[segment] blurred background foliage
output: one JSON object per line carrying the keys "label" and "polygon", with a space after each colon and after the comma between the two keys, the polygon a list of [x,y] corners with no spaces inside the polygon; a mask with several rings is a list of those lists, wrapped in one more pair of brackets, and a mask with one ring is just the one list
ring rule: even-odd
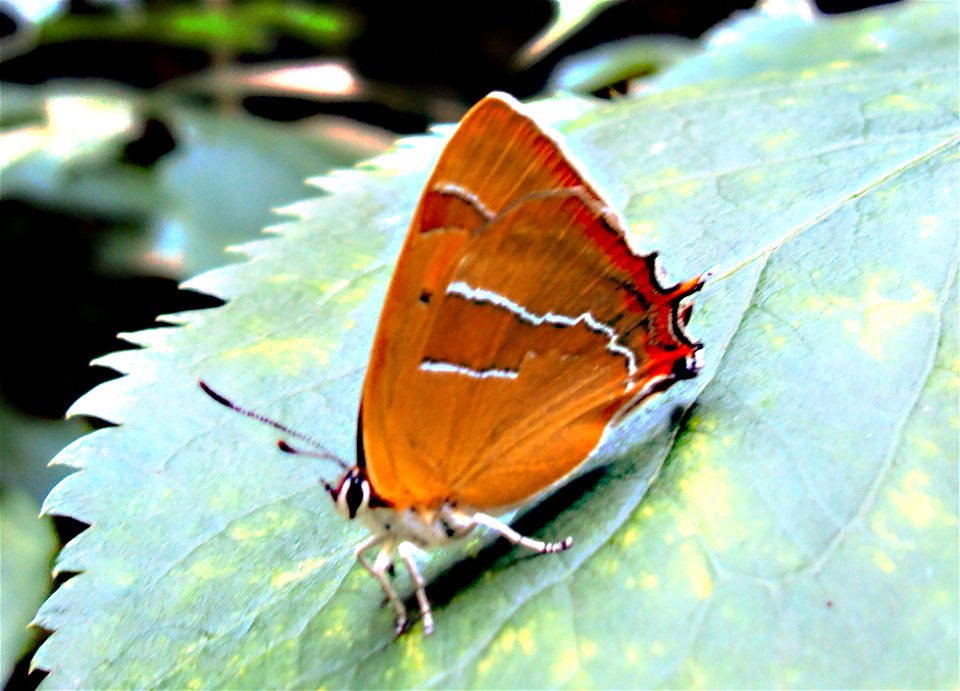
{"label": "blurred background foliage", "polygon": [[[45,466],[58,450],[90,429],[90,421],[62,419],[72,401],[115,373],[87,365],[97,355],[129,347],[114,335],[151,327],[158,315],[217,305],[215,298],[179,290],[178,281],[232,260],[223,248],[251,239],[276,220],[273,209],[316,193],[303,180],[357,163],[386,149],[397,136],[422,132],[434,122],[454,121],[488,90],[502,89],[524,99],[561,89],[605,98],[643,87],[643,79],[697,49],[697,38],[731,13],[754,5],[750,0],[492,0],[480,3],[271,0],[0,0],[0,203],[3,212],[1,265],[8,328],[0,370],[0,519],[2,552],[0,676],[8,689],[36,686],[43,674],[28,668],[41,633],[26,627],[53,584],[48,576],[53,553],[84,526],[64,519],[36,518],[43,497],[66,471]],[[839,14],[879,3],[864,0],[820,0],[819,11]]]}

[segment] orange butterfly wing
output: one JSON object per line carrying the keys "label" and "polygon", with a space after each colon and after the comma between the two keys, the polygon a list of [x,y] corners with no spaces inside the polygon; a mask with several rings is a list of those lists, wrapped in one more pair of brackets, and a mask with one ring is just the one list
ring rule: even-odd
{"label": "orange butterfly wing", "polygon": [[615,413],[677,380],[695,374],[694,353],[700,347],[684,335],[679,300],[701,287],[699,277],[667,290],[657,283],[654,255],[638,256],[628,247],[618,217],[545,132],[507,97],[491,94],[468,113],[442,153],[414,216],[383,309],[362,394],[361,434],[368,475],[378,495],[398,508],[435,508],[448,501],[486,511],[515,504],[548,487],[577,467],[597,444]]}

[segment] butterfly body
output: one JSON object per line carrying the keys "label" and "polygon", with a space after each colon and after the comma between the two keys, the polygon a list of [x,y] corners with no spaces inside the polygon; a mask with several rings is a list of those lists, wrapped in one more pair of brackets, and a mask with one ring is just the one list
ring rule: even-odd
{"label": "butterfly body", "polygon": [[444,504],[435,509],[409,507],[401,509],[390,505],[375,494],[361,467],[356,465],[345,473],[336,487],[330,487],[330,493],[339,514],[347,520],[359,519],[373,535],[379,536],[388,547],[394,547],[401,542],[409,542],[421,549],[437,547],[463,537],[476,526],[468,519],[475,511],[458,511],[455,506]]}
{"label": "butterfly body", "polygon": [[[466,536],[481,525],[500,534],[515,543],[541,553],[562,551],[572,546],[572,537],[558,543],[544,543],[521,535],[494,517],[467,507],[444,502],[437,508],[415,507],[397,508],[376,494],[366,475],[362,455],[358,464],[346,470],[336,486],[327,483],[326,487],[339,514],[347,520],[359,519],[371,534],[355,550],[355,558],[380,584],[396,612],[396,631],[398,635],[405,630],[408,622],[406,609],[386,573],[392,572],[394,555],[399,555],[407,569],[415,586],[423,620],[424,634],[430,634],[433,629],[432,609],[424,590],[425,585],[413,559],[417,551],[441,547]],[[379,553],[372,565],[365,557],[367,552],[379,546]],[[281,448],[287,452],[298,453],[296,449],[283,442]],[[241,412],[247,411],[228,404]],[[202,385],[210,394],[209,387]]]}

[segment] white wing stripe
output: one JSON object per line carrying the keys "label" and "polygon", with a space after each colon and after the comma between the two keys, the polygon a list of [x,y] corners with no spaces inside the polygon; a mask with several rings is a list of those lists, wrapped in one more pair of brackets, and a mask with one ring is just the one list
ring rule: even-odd
{"label": "white wing stripe", "polygon": [[538,326],[544,324],[564,326],[574,326],[582,322],[590,329],[607,337],[608,341],[606,348],[610,352],[623,356],[627,361],[629,375],[634,375],[637,370],[636,358],[631,350],[617,342],[618,334],[611,326],[599,321],[588,311],[576,317],[570,317],[549,312],[541,316],[532,313],[508,298],[488,289],[474,288],[462,281],[456,281],[449,285],[446,292],[449,295],[456,295],[478,303],[489,303],[507,310],[524,322]]}
{"label": "white wing stripe", "polygon": [[509,370],[496,369],[476,370],[465,366],[443,361],[433,360],[424,360],[419,364],[419,369],[423,371],[461,374],[470,377],[480,379],[492,378],[515,379],[519,376],[518,372]]}

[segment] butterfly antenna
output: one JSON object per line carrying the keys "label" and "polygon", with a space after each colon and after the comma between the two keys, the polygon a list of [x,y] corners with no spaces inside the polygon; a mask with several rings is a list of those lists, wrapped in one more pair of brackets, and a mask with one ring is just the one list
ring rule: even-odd
{"label": "butterfly antenna", "polygon": [[[332,460],[339,464],[344,470],[348,469],[345,463],[337,457],[330,454],[304,450],[296,448],[292,446],[284,440],[279,440],[278,447],[283,452],[293,455],[300,455],[327,460]],[[337,488],[324,478],[320,478],[325,489],[336,503],[338,496]]]}
{"label": "butterfly antenna", "polygon": [[340,458],[325,448],[323,444],[314,438],[301,432],[294,430],[279,422],[262,414],[238,405],[217,392],[202,380],[198,380],[199,387],[211,398],[218,403],[240,414],[268,425],[290,436],[301,440],[313,446],[315,450],[307,452],[294,448],[281,439],[278,444],[281,450],[287,453],[303,455],[324,460],[330,460],[336,463],[343,469],[347,469],[348,465]]}
{"label": "butterfly antenna", "polygon": [[325,460],[332,460],[338,463],[344,470],[348,469],[348,465],[338,457],[329,452],[323,451],[306,450],[295,447],[290,444],[285,440],[278,440],[278,447],[282,452],[294,455],[300,455]]}

